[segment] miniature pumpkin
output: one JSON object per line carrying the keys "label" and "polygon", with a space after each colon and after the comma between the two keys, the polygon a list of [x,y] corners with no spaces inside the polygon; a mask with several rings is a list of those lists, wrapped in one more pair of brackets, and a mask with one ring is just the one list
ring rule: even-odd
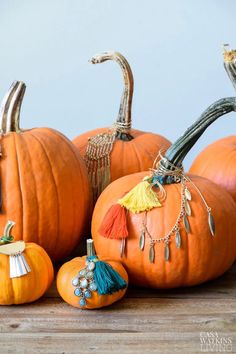
{"label": "miniature pumpkin", "polygon": [[91,60],[92,64],[102,63],[108,60],[113,60],[118,63],[122,70],[124,81],[124,89],[120,105],[118,117],[112,128],[100,128],[83,134],[74,139],[74,143],[77,147],[84,158],[87,166],[90,180],[92,186],[94,202],[96,201],[101,192],[110,182],[115,180],[120,177],[136,172],[143,171],[150,167],[153,163],[158,151],[165,150],[170,146],[170,142],[162,136],[155,134],[132,129],[131,124],[131,111],[133,92],[133,77],[131,69],[126,59],[119,52],[107,52],[94,56]]}
{"label": "miniature pumpkin", "polygon": [[236,224],[236,208],[232,197],[224,190],[205,178],[185,174],[182,165],[183,159],[208,126],[220,116],[228,112],[236,110],[236,98],[225,98],[210,106],[194,124],[170,147],[152,172],[146,172],[138,173],[121,178],[109,185],[98,199],[94,212],[92,222],[92,234],[97,252],[101,252],[105,255],[123,263],[127,270],[132,284],[155,288],[170,288],[195,285],[216,278],[225,272],[234,262],[236,255],[236,240],[235,236]]}
{"label": "miniature pumpkin", "polygon": [[94,309],[104,307],[110,305],[123,297],[127,289],[128,277],[127,273],[121,263],[110,259],[106,257],[96,257],[93,245],[93,240],[89,239],[87,242],[87,256],[75,258],[63,265],[60,269],[57,276],[57,288],[59,293],[64,300],[72,306],[84,309]]}
{"label": "miniature pumpkin", "polygon": [[16,220],[15,240],[22,239],[26,242],[32,241],[42,246],[55,261],[69,255],[79,241],[85,224],[87,220],[89,199],[89,185],[86,167],[78,151],[67,138],[55,130],[47,128],[38,128],[26,130],[21,130],[19,126],[19,118],[20,108],[26,85],[22,82],[14,82],[6,96],[2,106],[2,110],[0,122],[2,131],[0,142],[2,155],[0,160],[1,174],[1,196],[2,204],[0,214],[0,228],[4,226],[8,219]]}
{"label": "miniature pumpkin", "polygon": [[4,234],[0,240],[1,245],[0,248],[0,285],[1,289],[0,296],[0,305],[5,305],[22,304],[32,302],[38,299],[47,291],[53,280],[54,274],[52,263],[49,257],[43,248],[34,243],[25,243],[24,241],[12,242],[13,238],[10,235],[10,229],[14,226],[14,222],[9,221],[5,228]]}
{"label": "miniature pumpkin", "polygon": [[[207,178],[211,180],[225,189],[230,193],[236,202],[236,135],[231,135],[233,136],[226,137],[216,141],[205,148],[197,157],[194,161],[190,169],[190,173],[193,173]],[[224,54],[225,66],[227,73],[236,89],[236,51],[234,50],[231,51],[225,50]]]}

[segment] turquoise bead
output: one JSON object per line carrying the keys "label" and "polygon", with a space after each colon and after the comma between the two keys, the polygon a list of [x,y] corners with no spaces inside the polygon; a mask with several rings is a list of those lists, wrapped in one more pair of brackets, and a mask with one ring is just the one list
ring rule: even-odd
{"label": "turquoise bead", "polygon": [[86,304],[86,300],[83,298],[82,297],[79,301],[79,305],[82,307],[84,307]]}
{"label": "turquoise bead", "polygon": [[95,282],[91,282],[93,283],[90,283],[89,288],[91,291],[96,291],[97,290],[97,286]]}
{"label": "turquoise bead", "polygon": [[84,293],[85,298],[91,298],[91,292],[88,290],[87,289]]}
{"label": "turquoise bead", "polygon": [[76,288],[74,292],[75,295],[79,297],[80,296],[82,295],[82,292],[80,288]]}

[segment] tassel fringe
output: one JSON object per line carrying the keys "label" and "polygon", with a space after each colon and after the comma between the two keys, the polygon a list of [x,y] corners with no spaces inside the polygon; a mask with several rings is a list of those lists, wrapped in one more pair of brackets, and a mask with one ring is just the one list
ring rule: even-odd
{"label": "tassel fringe", "polygon": [[142,182],[138,184],[129,192],[122,198],[118,200],[118,202],[121,206],[134,213],[140,213],[138,212],[148,211],[156,207],[161,207],[161,204],[158,198],[156,193],[153,191],[152,186],[149,181],[149,177],[145,177]]}
{"label": "tassel fringe", "polygon": [[99,233],[104,237],[114,239],[119,239],[126,238],[128,235],[127,223],[126,218],[126,211],[124,207],[123,207],[119,204],[113,204],[107,212],[101,224],[99,229]]}
{"label": "tassel fringe", "polygon": [[96,265],[94,271],[94,280],[97,286],[97,290],[99,294],[100,295],[113,294],[113,293],[118,291],[127,287],[127,285],[126,281],[122,278],[118,272],[111,267],[108,263],[101,261],[96,257],[94,260]]}

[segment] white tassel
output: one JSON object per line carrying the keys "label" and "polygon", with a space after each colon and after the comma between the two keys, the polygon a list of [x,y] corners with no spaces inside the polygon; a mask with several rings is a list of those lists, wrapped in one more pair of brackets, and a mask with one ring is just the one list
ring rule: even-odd
{"label": "white tassel", "polygon": [[23,276],[29,273],[31,270],[22,252],[17,254],[11,255],[9,256],[10,262],[10,278],[14,278]]}

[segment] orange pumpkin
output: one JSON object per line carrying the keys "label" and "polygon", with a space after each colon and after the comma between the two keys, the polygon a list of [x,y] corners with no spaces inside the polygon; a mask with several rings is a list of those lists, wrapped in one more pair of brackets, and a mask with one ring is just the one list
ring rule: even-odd
{"label": "orange pumpkin", "polygon": [[[126,291],[126,287],[118,291],[116,291],[111,294],[105,294],[101,295],[96,291],[91,291],[91,297],[86,299],[86,303],[82,307],[78,296],[75,295],[76,290],[80,290],[75,288],[76,285],[73,285],[73,279],[77,281],[77,277],[81,270],[84,270],[86,262],[86,256],[75,258],[68,262],[63,265],[60,269],[57,276],[57,288],[60,295],[64,300],[64,301],[73,306],[84,309],[94,309],[104,307],[110,305],[123,297]],[[108,263],[125,281],[127,285],[128,282],[128,277],[127,273],[121,263],[113,260],[107,257],[99,257],[99,260]],[[92,240],[87,240],[88,242]]]}
{"label": "orange pumpkin", "polygon": [[55,261],[69,255],[79,241],[83,230],[84,225],[87,220],[89,199],[89,184],[85,165],[78,151],[70,141],[62,134],[52,129],[46,128],[38,128],[26,130],[21,130],[19,126],[19,112],[25,89],[25,83],[15,81],[6,96],[2,107],[1,124],[2,134],[0,142],[2,154],[0,161],[1,171],[1,194],[2,204],[0,216],[0,228],[4,226],[8,219],[16,220],[15,237],[16,241],[22,239],[26,242],[34,242],[42,246]]}
{"label": "orange pumpkin", "polygon": [[[10,278],[11,270],[10,268],[11,264],[9,261],[9,255],[1,253],[5,251],[5,245],[0,247],[0,284],[1,288],[0,297],[0,305],[14,305],[28,303],[36,300],[42,296],[48,289],[53,281],[54,273],[52,262],[43,248],[33,242],[24,244],[23,240],[15,243],[11,243],[10,247],[15,247],[18,243],[21,244],[23,243],[25,248],[23,252],[24,257],[24,261],[27,261],[28,273],[22,276],[18,275],[16,277]],[[7,224],[10,231],[14,223]]]}
{"label": "orange pumpkin", "polygon": [[152,165],[159,150],[165,151],[170,145],[170,142],[165,138],[157,134],[132,129],[131,124],[131,111],[133,92],[133,77],[131,69],[126,59],[119,52],[106,52],[102,54],[94,56],[90,61],[94,64],[101,63],[108,60],[113,60],[118,63],[122,70],[125,85],[120,105],[118,117],[116,122],[111,129],[107,128],[100,128],[85,133],[75,138],[73,142],[79,150],[86,162],[88,169],[90,180],[93,190],[94,202],[96,200],[104,188],[111,182],[122,176],[145,170]]}
{"label": "orange pumpkin", "polygon": [[[221,115],[236,109],[236,98],[221,99],[209,107],[195,124],[169,148],[153,173],[148,179],[143,179],[149,172],[143,172],[127,176],[115,181],[106,188],[99,198],[95,207],[92,222],[92,233],[95,245],[98,252],[122,262],[128,272],[131,283],[154,288],[170,288],[194,285],[216,278],[225,272],[234,262],[236,255],[236,240],[235,236],[236,224],[236,208],[232,197],[225,191],[209,180],[197,176],[184,174],[182,168],[182,162],[187,153],[210,124]],[[125,234],[125,227],[120,227],[123,219],[116,215],[112,224],[112,211],[118,201],[122,213],[125,201],[127,203],[126,212],[128,235]],[[109,224],[107,228],[108,235],[104,234],[105,227],[103,224],[110,214]],[[128,204],[132,205],[136,213],[129,211]],[[148,198],[147,184],[149,184],[150,202]],[[119,225],[115,226],[115,219],[119,219]],[[129,198],[125,195],[130,189]],[[146,203],[145,209],[141,207]],[[121,240],[115,239],[120,236]]]}
{"label": "orange pumpkin", "polygon": [[211,144],[204,149],[197,157],[190,168],[189,172],[209,179],[218,185],[222,187],[230,193],[236,202],[236,136],[230,136],[219,140]]}
{"label": "orange pumpkin", "polygon": [[[192,173],[208,178],[228,191],[236,202],[236,134],[216,141],[205,148],[197,157],[194,161],[190,169],[190,173]],[[224,65],[229,77],[236,89],[236,51],[234,50],[231,51],[225,50],[224,54],[224,58],[225,62]]]}

